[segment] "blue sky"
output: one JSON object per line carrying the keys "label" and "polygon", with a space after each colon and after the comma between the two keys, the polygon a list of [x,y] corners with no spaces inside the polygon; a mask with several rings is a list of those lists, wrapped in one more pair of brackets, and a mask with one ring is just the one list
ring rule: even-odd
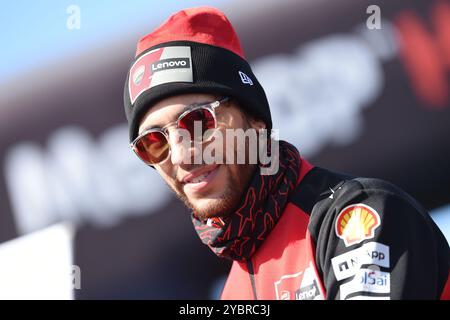
{"label": "blue sky", "polygon": [[[68,54],[85,51],[89,47],[101,44],[102,39],[109,40],[113,37],[119,38],[144,26],[162,22],[172,13],[180,9],[193,6],[208,5],[219,7],[228,0],[209,0],[205,1],[193,0],[178,1],[174,0],[134,0],[124,1],[102,0],[73,0],[69,1],[41,0],[15,0],[2,3],[0,14],[0,40],[2,45],[0,52],[0,82],[5,81],[9,76],[18,74],[54,59]],[[71,5],[76,5],[80,8],[81,26],[80,30],[69,30],[66,25],[70,15],[66,9]]]}

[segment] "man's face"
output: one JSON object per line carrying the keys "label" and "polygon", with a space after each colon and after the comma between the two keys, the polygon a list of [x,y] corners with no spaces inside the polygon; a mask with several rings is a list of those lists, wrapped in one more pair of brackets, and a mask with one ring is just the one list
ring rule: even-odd
{"label": "man's face", "polygon": [[[234,147],[231,151],[229,142],[224,137],[224,144],[220,155],[223,159],[222,164],[196,164],[187,164],[182,154],[187,154],[193,157],[200,149],[193,144],[188,150],[182,149],[186,146],[180,143],[178,135],[174,124],[168,128],[169,139],[171,148],[171,153],[167,160],[155,165],[156,169],[168,185],[187,206],[196,212],[197,216],[201,219],[212,217],[222,217],[230,214],[241,201],[256,168],[256,164],[237,164],[235,160],[231,165],[225,161],[226,151],[235,153],[234,159],[237,159],[237,143],[233,143]],[[219,100],[217,96],[206,94],[186,94],[172,97],[162,100],[150,109],[144,117],[139,126],[139,134],[151,128],[160,128],[177,120],[179,115],[190,105],[198,103],[207,103]],[[234,102],[230,101],[223,104],[215,110],[218,124],[218,130],[225,136],[225,129],[260,129],[265,127],[264,123],[247,117]],[[202,146],[203,150],[210,142],[204,142]]]}

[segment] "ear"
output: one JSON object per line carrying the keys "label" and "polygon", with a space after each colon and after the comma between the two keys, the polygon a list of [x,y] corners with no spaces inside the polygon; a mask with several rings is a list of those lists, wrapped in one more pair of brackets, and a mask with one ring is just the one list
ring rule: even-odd
{"label": "ear", "polygon": [[266,128],[266,125],[264,121],[258,119],[250,118],[249,121],[250,126],[255,129],[259,131]]}

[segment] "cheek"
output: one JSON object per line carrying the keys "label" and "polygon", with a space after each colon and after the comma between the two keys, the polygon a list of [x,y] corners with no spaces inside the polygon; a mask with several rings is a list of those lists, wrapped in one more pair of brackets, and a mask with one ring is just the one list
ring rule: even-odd
{"label": "cheek", "polygon": [[[230,164],[232,165],[228,165],[226,169],[226,179],[232,179],[232,177],[236,177],[240,174],[239,167],[239,166],[235,164]],[[235,188],[239,187],[237,185],[233,187],[237,187]],[[230,182],[234,182],[236,181],[232,181]]]}
{"label": "cheek", "polygon": [[211,191],[215,194],[222,194],[228,190],[230,186],[229,180],[232,175],[238,173],[233,169],[233,165],[221,164],[218,170],[219,170],[216,177],[215,178],[210,190]]}
{"label": "cheek", "polygon": [[[238,142],[242,140],[236,136],[233,130],[238,129],[242,129],[244,132],[250,128],[247,122],[245,122],[243,118],[236,115],[237,116],[231,117],[230,122],[225,125],[220,126],[220,133],[222,137],[221,143],[223,143],[222,148],[223,155],[233,158],[236,153],[238,149]],[[229,139],[227,139],[227,130],[229,130],[231,134],[229,135]],[[246,146],[240,146],[245,147]]]}
{"label": "cheek", "polygon": [[175,187],[176,182],[174,178],[175,175],[173,173],[173,167],[168,165],[158,165],[160,166],[155,166],[155,168],[159,174],[163,179],[166,183],[173,187]]}

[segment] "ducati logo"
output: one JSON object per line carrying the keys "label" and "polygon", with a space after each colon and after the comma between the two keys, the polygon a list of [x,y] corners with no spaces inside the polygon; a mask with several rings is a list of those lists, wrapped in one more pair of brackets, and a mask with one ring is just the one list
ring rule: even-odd
{"label": "ducati logo", "polygon": [[148,52],[139,57],[131,67],[128,83],[128,88],[131,104],[134,104],[139,96],[148,90],[156,86],[169,83],[180,82],[193,82],[193,72],[191,55],[191,51],[190,47],[184,46],[172,46],[155,49]]}
{"label": "ducati logo", "polygon": [[276,298],[278,300],[323,300],[325,295],[323,293],[312,262],[310,262],[308,267],[302,271],[294,274],[286,274],[280,277],[278,281],[274,282]]}

